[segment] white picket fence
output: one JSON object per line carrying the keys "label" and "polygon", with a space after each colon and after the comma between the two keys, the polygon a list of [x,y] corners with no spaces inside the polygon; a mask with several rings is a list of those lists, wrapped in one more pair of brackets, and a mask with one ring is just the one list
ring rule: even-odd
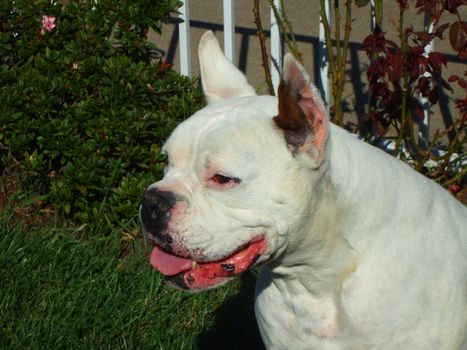
{"label": "white picket fence", "polygon": [[[180,14],[179,17],[181,20],[179,24],[180,56],[180,70],[183,75],[191,76],[190,33],[190,19],[189,0],[182,0],[183,5],[179,10]],[[227,58],[235,64],[236,51],[235,42],[235,15],[234,4],[235,0],[223,0],[223,6],[224,50]],[[283,59],[281,40],[281,34],[275,18],[272,8],[270,10],[270,37],[271,45],[270,60],[272,80],[274,88],[277,89],[280,79],[280,73],[276,68],[275,61],[280,69],[282,66],[282,57]],[[324,37],[324,28],[320,20],[319,35],[320,48],[319,52],[320,62],[325,62],[321,65],[320,78],[324,88],[321,92],[326,104],[329,100],[328,63]],[[274,0],[275,7],[280,11],[281,7],[281,0]],[[329,1],[326,0],[327,12],[329,22]]]}
{"label": "white picket fence", "polygon": [[[179,29],[180,61],[180,73],[187,76],[192,76],[191,66],[190,13],[189,0],[182,0],[183,6],[179,9],[180,15]],[[272,80],[274,88],[277,89],[280,81],[280,73],[277,68],[281,69],[283,56],[282,49],[282,41],[281,34],[274,15],[272,7],[270,10],[270,38],[271,44],[270,61]],[[235,10],[234,6],[235,0],[223,0],[224,51],[227,58],[235,64],[236,51],[235,42]],[[326,106],[329,107],[330,99],[329,74],[329,62],[327,58],[327,52],[324,31],[324,27],[320,17],[319,26],[319,45],[318,56],[320,69],[319,74],[321,94]],[[420,130],[420,136],[421,140],[428,140],[429,132],[429,118],[431,107],[429,103],[426,99],[421,98],[421,103],[424,108],[424,118]],[[375,15],[374,17],[374,0],[371,0],[371,17],[369,25],[371,30],[374,30]],[[331,23],[330,8],[330,0],[325,0],[325,12],[328,23]],[[427,53],[433,50],[434,46],[434,42],[432,42],[424,48]],[[273,0],[275,6],[280,12],[281,6],[281,0]],[[430,31],[434,29],[431,23],[426,23]]]}

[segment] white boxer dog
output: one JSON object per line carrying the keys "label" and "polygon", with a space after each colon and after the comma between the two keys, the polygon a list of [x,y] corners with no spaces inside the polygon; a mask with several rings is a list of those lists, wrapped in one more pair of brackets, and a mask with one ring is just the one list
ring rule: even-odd
{"label": "white boxer dog", "polygon": [[177,127],[164,146],[168,161],[164,178],[150,186],[142,196],[141,218],[147,238],[154,244],[150,259],[152,266],[166,276],[170,283],[184,289],[196,291],[221,285],[254,265],[261,266],[256,287],[255,311],[263,341],[268,349],[403,349],[416,350],[467,349],[467,209],[438,185],[422,176],[400,161],[361,141],[330,122],[318,92],[301,65],[289,55],[285,56],[284,70],[277,97],[257,96],[243,74],[225,58],[213,33],[209,31],[202,37],[199,47],[202,85],[208,104]]}

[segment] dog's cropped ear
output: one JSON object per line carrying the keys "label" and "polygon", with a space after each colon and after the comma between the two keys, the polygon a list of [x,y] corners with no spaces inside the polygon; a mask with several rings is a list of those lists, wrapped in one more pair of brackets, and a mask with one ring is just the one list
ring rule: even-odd
{"label": "dog's cropped ear", "polygon": [[198,49],[198,53],[200,62],[201,80],[204,94],[208,104],[221,99],[244,96],[251,96],[256,94],[254,89],[248,82],[244,74],[227,59],[222,51],[216,38],[212,31],[207,31],[201,38]]}
{"label": "dog's cropped ear", "polygon": [[325,147],[329,131],[329,121],[324,104],[316,87],[311,83],[308,75],[300,64],[295,60],[291,54],[287,54],[284,58],[284,64],[283,79],[280,83],[278,90],[278,108],[279,114],[273,118],[276,125],[283,131],[286,141],[294,156],[303,155],[311,161],[311,166],[314,168],[318,167],[323,162],[325,155]]}

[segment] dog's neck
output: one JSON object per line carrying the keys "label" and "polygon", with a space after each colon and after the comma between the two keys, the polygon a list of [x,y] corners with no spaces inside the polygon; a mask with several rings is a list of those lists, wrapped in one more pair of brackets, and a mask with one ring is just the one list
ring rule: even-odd
{"label": "dog's neck", "polygon": [[[303,226],[296,228],[301,234],[290,235],[297,238],[295,242],[290,242],[285,255],[269,265],[274,278],[283,279],[295,279],[311,293],[317,296],[337,296],[341,292],[343,284],[356,268],[357,264],[358,246],[363,233],[374,230],[375,222],[384,222],[380,216],[387,216],[386,221],[390,221],[391,208],[383,208],[390,203],[397,206],[397,188],[391,188],[391,181],[383,178],[390,172],[384,167],[395,167],[405,174],[399,163],[388,156],[389,161],[381,163],[380,159],[384,154],[360,141],[354,136],[335,126],[331,126],[331,131],[327,146],[325,170],[315,184],[309,205],[305,209]],[[360,209],[361,203],[373,203]],[[377,193],[368,189],[379,189],[382,191]],[[386,188],[381,188],[380,183],[385,183]],[[359,164],[359,167],[353,167],[349,164]],[[368,207],[372,209],[371,216],[368,212]]]}
{"label": "dog's neck", "polygon": [[[314,311],[306,316],[307,323],[317,337],[334,338],[343,324],[348,324],[348,318],[341,304],[341,294],[344,282],[355,271],[356,261],[353,251],[343,236],[339,219],[338,209],[330,180],[325,176],[320,181],[320,185],[316,187],[313,194],[315,198],[320,197],[311,207],[312,214],[301,216],[308,219],[304,221],[308,223],[302,227],[304,234],[300,236],[297,243],[290,241],[286,252],[280,259],[269,265],[271,281],[283,297],[282,301],[286,304],[285,309],[290,310],[302,308]],[[296,300],[296,296],[300,296],[301,300]],[[294,318],[294,322],[301,322]],[[309,221],[310,215],[314,218]],[[261,290],[261,286],[257,291]]]}
{"label": "dog's neck", "polygon": [[[393,236],[399,234],[393,227],[399,227],[401,219],[410,212],[410,202],[414,189],[425,185],[427,179],[410,170],[408,166],[380,150],[365,143],[338,127],[333,126],[329,144],[330,162],[328,174],[336,193],[340,194],[336,198],[336,211],[344,229],[342,235],[356,251],[363,251],[362,247],[371,237],[375,238],[378,233],[390,231]],[[372,232],[375,236],[368,237],[368,232]],[[410,186],[411,182],[418,185]]]}
{"label": "dog's neck", "polygon": [[296,239],[289,243],[284,255],[269,265],[274,278],[289,280],[295,280],[307,289],[309,293],[319,297],[323,296],[330,297],[337,296],[340,292],[343,282],[355,270],[355,260],[353,251],[343,235],[339,210],[332,184],[328,176],[325,172],[318,181],[318,185],[314,187],[309,205],[304,208],[305,212],[300,216],[304,218],[302,225],[291,229],[298,231],[292,236]]}

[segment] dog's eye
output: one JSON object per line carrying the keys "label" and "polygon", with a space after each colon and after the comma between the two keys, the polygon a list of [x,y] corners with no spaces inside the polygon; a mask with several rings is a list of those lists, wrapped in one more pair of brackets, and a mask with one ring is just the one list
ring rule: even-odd
{"label": "dog's eye", "polygon": [[240,183],[240,179],[232,177],[230,177],[220,174],[215,174],[210,180],[211,182],[216,184],[219,185],[225,185],[230,184],[232,185]]}

